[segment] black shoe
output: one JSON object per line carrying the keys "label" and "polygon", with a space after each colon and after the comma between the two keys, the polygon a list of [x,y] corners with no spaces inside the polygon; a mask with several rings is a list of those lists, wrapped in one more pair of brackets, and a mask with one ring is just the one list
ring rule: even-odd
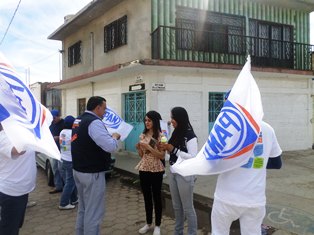
{"label": "black shoe", "polygon": [[53,190],[48,193],[50,194],[54,194],[62,192],[62,189],[55,189],[57,188],[53,189]]}

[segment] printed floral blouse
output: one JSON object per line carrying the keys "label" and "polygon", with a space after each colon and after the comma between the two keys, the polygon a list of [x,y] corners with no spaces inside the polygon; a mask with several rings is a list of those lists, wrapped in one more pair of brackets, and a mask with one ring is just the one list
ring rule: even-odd
{"label": "printed floral blouse", "polygon": [[[165,169],[160,159],[154,156],[153,156],[151,152],[146,150],[143,150],[144,153],[142,158],[141,160],[136,167],[139,171],[157,172],[161,172],[165,171]],[[150,143],[152,139],[150,136],[146,136],[145,134],[141,134],[139,138],[140,140],[140,142],[149,143]],[[157,141],[160,141],[161,136],[160,135]],[[155,149],[157,149],[157,146],[154,146]]]}

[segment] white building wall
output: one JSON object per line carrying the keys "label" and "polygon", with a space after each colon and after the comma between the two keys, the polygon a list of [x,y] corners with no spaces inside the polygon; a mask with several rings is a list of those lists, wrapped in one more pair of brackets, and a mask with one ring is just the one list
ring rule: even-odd
{"label": "white building wall", "polygon": [[259,86],[261,91],[264,111],[264,120],[273,126],[276,132],[281,147],[285,150],[295,150],[312,148],[312,125],[311,121],[313,110],[311,96],[311,89],[310,77],[292,75],[286,78],[283,74],[279,75],[262,73],[255,73],[255,77]]}
{"label": "white building wall", "polygon": [[[82,98],[86,98],[86,102],[90,96],[97,95],[105,97],[108,105],[114,109],[123,117],[123,94],[129,92],[129,86],[135,84],[140,77],[140,83],[145,83],[146,99],[146,111],[155,110],[159,112],[164,120],[170,120],[170,109],[176,106],[181,106],[185,107],[189,114],[191,123],[198,137],[199,149],[205,143],[208,137],[208,92],[226,92],[232,87],[240,71],[231,70],[164,67],[138,65],[130,68],[120,69],[120,71],[94,77],[93,87],[90,82],[83,86],[67,89],[65,95],[63,102],[65,109],[65,114],[77,114],[77,99]],[[311,84],[310,79],[305,76],[288,75],[272,73],[268,74],[252,71],[253,74],[260,89],[262,97],[264,112],[264,120],[272,125],[276,132],[278,140],[283,150],[294,150],[311,148],[312,144],[312,126],[311,122],[312,114]],[[152,83],[165,83],[165,91],[152,91]]]}
{"label": "white building wall", "polygon": [[30,85],[30,89],[35,97],[36,97],[39,102],[42,103],[41,96],[41,89],[42,91],[41,86],[43,85],[39,82],[31,84]]}
{"label": "white building wall", "polygon": [[64,117],[68,115],[71,115],[75,117],[78,115],[78,107],[77,100],[79,99],[86,98],[86,102],[92,95],[92,86],[90,83],[85,85],[77,87],[65,89],[62,93],[62,105],[63,103],[62,109],[62,113]]}
{"label": "white building wall", "polygon": [[[283,150],[295,150],[312,148],[312,127],[311,120],[313,111],[312,107],[311,88],[310,78],[306,76],[281,74],[277,74],[273,73],[269,74],[252,71],[254,76],[260,89],[263,103],[264,113],[264,120],[272,125],[276,132],[278,140]],[[156,72],[157,82],[163,81],[166,85],[166,91],[149,92],[158,100],[153,102],[154,106],[161,114],[164,119],[169,119],[171,108],[175,106],[182,106],[186,108],[190,116],[191,122],[199,138],[199,148],[207,141],[208,133],[208,92],[226,92],[231,88],[235,81],[239,72],[230,70],[224,71],[220,70],[194,69],[189,68],[176,71]],[[153,82],[154,76],[151,78]]]}

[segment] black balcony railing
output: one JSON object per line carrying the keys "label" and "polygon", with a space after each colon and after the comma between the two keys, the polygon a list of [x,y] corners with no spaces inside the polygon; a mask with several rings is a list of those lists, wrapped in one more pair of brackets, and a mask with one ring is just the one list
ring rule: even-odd
{"label": "black balcony railing", "polygon": [[246,60],[246,56],[250,53],[252,61],[252,65],[260,67],[267,67],[284,68],[298,70],[312,70],[312,54],[314,51],[314,45],[285,41],[231,34],[226,34],[213,32],[162,26],[159,26],[152,34],[152,59],[187,61],[214,63],[227,64],[234,64],[243,65]]}

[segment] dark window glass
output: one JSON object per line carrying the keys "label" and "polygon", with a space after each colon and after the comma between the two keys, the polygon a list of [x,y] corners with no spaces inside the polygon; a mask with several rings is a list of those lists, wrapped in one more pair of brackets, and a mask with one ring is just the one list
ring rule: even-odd
{"label": "dark window glass", "polygon": [[84,98],[79,99],[77,100],[78,110],[77,108],[78,112],[77,114],[80,115],[84,113],[86,109],[86,99]]}
{"label": "dark window glass", "polygon": [[293,41],[292,37],[293,31],[293,27],[288,25],[284,25],[271,22],[262,21],[253,19],[250,19],[249,23],[250,43],[250,49],[253,60],[252,59],[253,64],[263,65],[266,66],[275,65],[279,67],[293,67]]}
{"label": "dark window glass", "polygon": [[68,67],[70,67],[81,62],[81,41],[79,41],[77,42],[68,48]]}
{"label": "dark window glass", "polygon": [[177,7],[176,29],[176,43],[178,49],[203,51],[206,52],[231,53],[240,54],[245,53],[245,47],[243,37],[245,30],[245,21],[244,17],[207,11],[204,11],[196,9],[181,7]]}
{"label": "dark window glass", "polygon": [[127,44],[127,16],[123,16],[123,17],[115,21],[104,27],[104,52],[107,52],[113,49],[121,46]]}

